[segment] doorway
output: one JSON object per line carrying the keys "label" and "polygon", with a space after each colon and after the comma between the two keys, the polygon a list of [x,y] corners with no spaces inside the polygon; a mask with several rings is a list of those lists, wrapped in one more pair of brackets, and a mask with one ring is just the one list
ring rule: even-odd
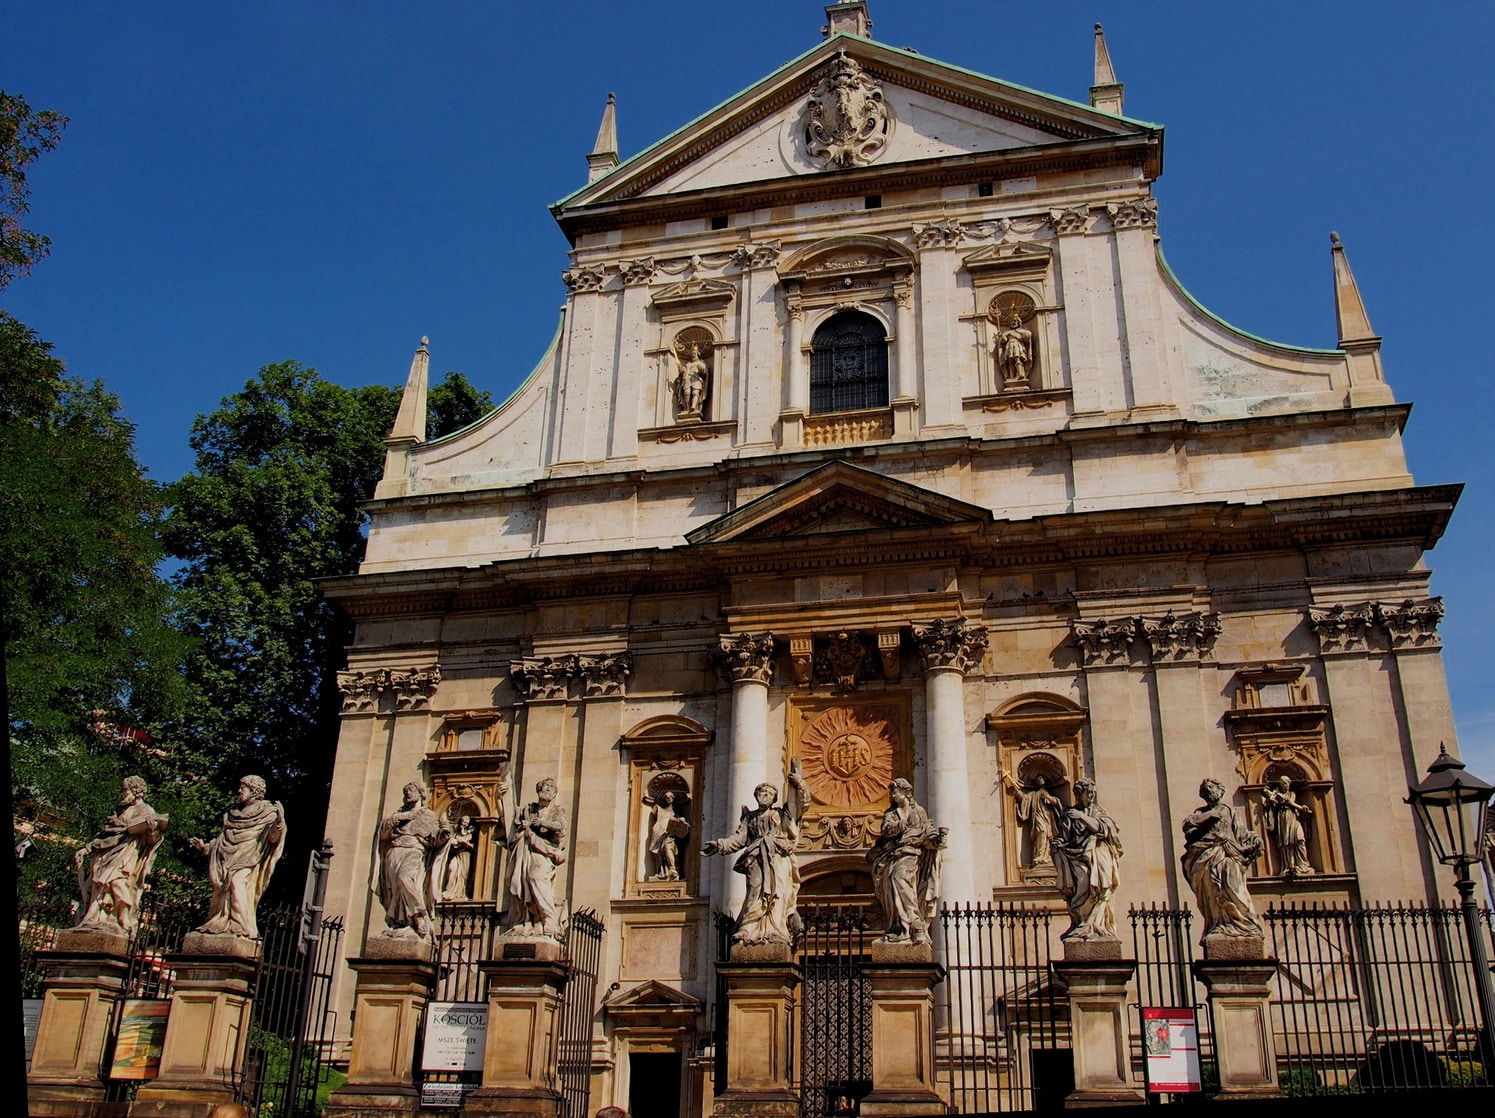
{"label": "doorway", "polygon": [[669,1052],[634,1052],[629,1054],[629,1118],[680,1118],[682,1058],[680,1051]]}

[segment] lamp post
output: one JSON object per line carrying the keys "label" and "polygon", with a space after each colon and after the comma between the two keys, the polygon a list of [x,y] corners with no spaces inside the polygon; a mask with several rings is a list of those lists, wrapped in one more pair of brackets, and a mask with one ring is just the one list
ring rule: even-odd
{"label": "lamp post", "polygon": [[[1442,864],[1454,866],[1469,953],[1474,969],[1475,988],[1481,1019],[1479,1038],[1482,1061],[1488,1072],[1492,1065],[1491,1031],[1494,1026],[1495,999],[1479,911],[1474,900],[1475,883],[1469,867],[1482,860],[1490,801],[1495,787],[1466,771],[1463,763],[1450,755],[1441,742],[1439,755],[1427,770],[1427,778],[1410,788],[1406,802],[1412,805],[1436,857]],[[1471,823],[1469,808],[1473,808],[1473,827]]]}

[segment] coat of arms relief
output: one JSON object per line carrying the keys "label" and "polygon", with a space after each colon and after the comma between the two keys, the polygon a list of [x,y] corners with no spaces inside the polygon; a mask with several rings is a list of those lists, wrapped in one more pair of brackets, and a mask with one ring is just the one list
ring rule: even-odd
{"label": "coat of arms relief", "polygon": [[883,152],[890,138],[893,121],[880,86],[868,78],[858,63],[843,51],[822,74],[803,111],[802,128],[806,154],[827,168],[849,168],[871,163]]}

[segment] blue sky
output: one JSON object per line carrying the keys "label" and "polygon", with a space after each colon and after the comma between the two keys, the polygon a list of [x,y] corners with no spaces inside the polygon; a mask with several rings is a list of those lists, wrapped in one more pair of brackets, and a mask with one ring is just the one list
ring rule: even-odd
{"label": "blue sky", "polygon": [[[545,207],[580,185],[605,94],[616,90],[624,158],[815,44],[822,6],[802,0],[735,3],[404,4],[265,0],[253,5],[13,1],[0,40],[0,86],[73,118],[62,147],[34,168],[32,226],[54,238],[54,256],[0,296],[0,304],[51,340],[74,374],[105,379],[138,425],[140,455],[157,479],[171,480],[190,468],[189,423],[268,362],[294,358],[343,383],[401,382],[419,336],[431,335],[434,369],[461,369],[501,399],[524,377],[551,338],[564,296],[565,243]],[[1468,484],[1446,539],[1428,556],[1447,604],[1446,661],[1465,753],[1476,770],[1495,780],[1495,690],[1490,689],[1495,618],[1483,562],[1492,544],[1490,341],[1495,227],[1481,187],[1495,179],[1488,115],[1490,58],[1495,56],[1495,4],[1470,0],[1412,9],[1375,0],[1240,4],[1073,2],[1022,5],[872,0],[875,38],[1031,87],[1084,101],[1091,79],[1092,22],[1103,21],[1130,115],[1168,126],[1159,223],[1170,262],[1188,288],[1218,315],[1253,333],[1310,347],[1335,344],[1328,231],[1342,233],[1399,399],[1415,402],[1405,445],[1418,482]]]}

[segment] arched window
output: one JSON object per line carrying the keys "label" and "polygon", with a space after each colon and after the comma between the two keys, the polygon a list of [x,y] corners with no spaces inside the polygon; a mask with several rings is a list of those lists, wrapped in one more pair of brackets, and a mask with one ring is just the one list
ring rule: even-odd
{"label": "arched window", "polygon": [[881,323],[871,315],[857,311],[846,311],[831,316],[816,331],[812,341],[810,379],[810,406],[812,414],[886,407],[888,403],[888,363],[886,333]]}

